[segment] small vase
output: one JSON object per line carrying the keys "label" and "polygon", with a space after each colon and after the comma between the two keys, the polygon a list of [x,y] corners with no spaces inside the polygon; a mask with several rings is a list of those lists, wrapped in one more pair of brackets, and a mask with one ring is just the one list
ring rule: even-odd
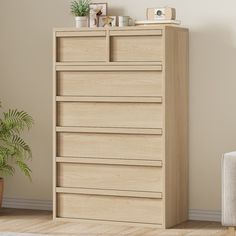
{"label": "small vase", "polygon": [[0,178],[0,209],[2,206],[3,195],[4,185],[4,179],[2,178]]}
{"label": "small vase", "polygon": [[76,27],[76,28],[87,27],[88,27],[88,16],[77,16],[79,17],[75,17]]}

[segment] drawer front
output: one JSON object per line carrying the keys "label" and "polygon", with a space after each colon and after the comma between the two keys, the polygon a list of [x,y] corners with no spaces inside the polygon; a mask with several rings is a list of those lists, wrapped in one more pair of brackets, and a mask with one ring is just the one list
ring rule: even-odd
{"label": "drawer front", "polygon": [[84,133],[57,133],[57,156],[66,157],[88,157],[101,158],[124,159],[132,159],[155,160],[162,160],[162,137],[159,135],[153,135],[113,134],[106,134]]}
{"label": "drawer front", "polygon": [[162,203],[161,199],[138,198],[128,197],[124,197],[93,195],[67,194],[61,193],[57,195],[57,217],[84,219],[102,220],[127,222],[144,223],[162,224],[163,218]]}
{"label": "drawer front", "polygon": [[106,61],[106,40],[105,36],[98,36],[90,37],[83,36],[85,37],[61,37],[57,39],[57,62],[79,62]]}
{"label": "drawer front", "polygon": [[76,126],[99,127],[114,127],[137,128],[162,128],[162,104],[154,103],[110,103],[102,102],[98,103],[92,102],[58,102],[58,126]]}
{"label": "drawer front", "polygon": [[136,61],[144,61],[148,62],[157,61],[162,61],[163,57],[163,49],[162,36],[157,35],[153,36],[144,36],[138,35],[140,36],[112,36],[111,39],[111,61],[115,62]]}
{"label": "drawer front", "polygon": [[157,96],[162,96],[162,72],[156,71],[100,71],[90,72],[80,71],[76,71],[72,72],[62,71],[63,72],[58,72],[57,77],[58,84],[57,91],[57,96],[146,96],[150,97]]}
{"label": "drawer front", "polygon": [[58,163],[57,170],[58,176],[57,183],[58,187],[73,187],[88,188],[109,189],[118,190],[141,191],[147,191],[162,192],[162,168],[160,167],[129,166],[119,165],[105,165],[87,164],[65,163]]}

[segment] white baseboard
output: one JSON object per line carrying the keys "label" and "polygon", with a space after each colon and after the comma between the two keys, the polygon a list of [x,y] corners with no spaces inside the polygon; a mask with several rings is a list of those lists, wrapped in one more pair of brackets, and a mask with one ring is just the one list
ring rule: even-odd
{"label": "white baseboard", "polygon": [[27,209],[44,210],[52,210],[52,201],[46,200],[39,200],[31,199],[13,198],[3,198],[3,207],[12,208]]}
{"label": "white baseboard", "polygon": [[[23,199],[18,198],[4,198],[3,201],[3,207],[12,208],[28,209],[43,210],[52,210],[52,201],[46,200]],[[189,212],[189,219],[192,220],[211,221],[215,221],[220,222],[221,220],[221,212],[219,211],[200,210],[196,209],[190,209]]]}
{"label": "white baseboard", "polygon": [[189,219],[192,220],[210,221],[215,221],[220,222],[221,220],[221,211],[206,210],[190,209],[189,212]]}

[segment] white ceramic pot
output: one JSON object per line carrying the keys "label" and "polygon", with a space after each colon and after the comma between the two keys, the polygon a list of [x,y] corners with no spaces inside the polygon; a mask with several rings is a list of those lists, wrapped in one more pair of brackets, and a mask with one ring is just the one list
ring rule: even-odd
{"label": "white ceramic pot", "polygon": [[76,27],[77,28],[84,27],[88,27],[88,16],[77,16],[79,17],[75,17]]}

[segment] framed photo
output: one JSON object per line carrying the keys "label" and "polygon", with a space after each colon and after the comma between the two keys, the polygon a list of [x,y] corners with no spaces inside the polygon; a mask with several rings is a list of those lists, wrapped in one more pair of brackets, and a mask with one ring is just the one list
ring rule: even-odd
{"label": "framed photo", "polygon": [[99,27],[115,27],[116,25],[116,21],[117,17],[115,16],[100,16],[99,19]]}
{"label": "framed photo", "polygon": [[99,25],[99,18],[102,16],[106,16],[107,14],[108,9],[107,4],[108,3],[92,3],[88,6],[90,6],[89,17],[89,26],[92,27],[98,27]]}

